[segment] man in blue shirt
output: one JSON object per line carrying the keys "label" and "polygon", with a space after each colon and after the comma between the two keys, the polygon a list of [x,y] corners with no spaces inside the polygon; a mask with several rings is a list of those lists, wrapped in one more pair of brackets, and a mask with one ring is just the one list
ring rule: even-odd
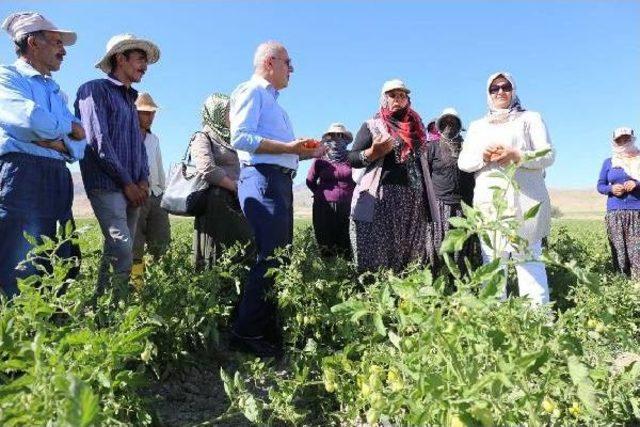
{"label": "man in blue shirt", "polygon": [[281,352],[281,338],[276,316],[277,303],[266,299],[273,280],[264,276],[267,270],[278,265],[271,258],[275,250],[293,242],[293,203],[292,182],[300,158],[320,157],[325,151],[315,140],[303,138],[296,139],[288,115],[277,101],[280,90],[288,86],[293,67],[287,51],[281,43],[270,41],[258,46],[254,58],[255,73],[250,80],[239,85],[231,95],[231,144],[237,149],[241,167],[238,189],[238,194],[243,211],[254,231],[258,252],[256,263],[252,267],[237,310],[237,316],[232,332],[231,343],[240,350],[267,357],[276,356]]}
{"label": "man in blue shirt", "polygon": [[[13,65],[0,65],[0,287],[10,298],[18,293],[17,280],[38,273],[33,263],[27,263],[22,270],[15,269],[31,248],[23,233],[36,237],[45,236],[55,238],[58,230],[64,236],[69,222],[73,228],[72,206],[73,190],[71,175],[65,164],[82,158],[86,147],[84,130],[67,106],[67,98],[51,76],[52,72],[58,71],[66,54],[65,47],[75,44],[76,34],[58,29],[41,15],[31,11],[11,14],[1,25],[14,42],[18,59]],[[76,253],[73,245],[65,243],[57,255],[67,258]]]}
{"label": "man in blue shirt", "polygon": [[149,170],[135,102],[138,94],[131,84],[140,82],[147,69],[147,65],[158,61],[160,53],[158,47],[152,42],[138,38],[131,34],[121,34],[111,38],[107,44],[106,53],[95,66],[107,74],[107,78],[92,80],[80,86],[75,103],[76,115],[81,118],[89,143],[85,157],[80,163],[84,186],[104,237],[103,255],[98,276],[97,294],[101,294],[109,282],[110,277],[109,270],[113,268],[116,289],[128,286],[133,260],[133,244],[140,207],[147,200],[149,189],[148,180]]}

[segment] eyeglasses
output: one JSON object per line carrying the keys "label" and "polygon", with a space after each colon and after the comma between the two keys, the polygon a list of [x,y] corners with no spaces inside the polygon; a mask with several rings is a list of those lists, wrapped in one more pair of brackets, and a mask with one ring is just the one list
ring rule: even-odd
{"label": "eyeglasses", "polygon": [[289,58],[285,59],[273,56],[272,59],[282,60],[289,69],[293,69],[293,65],[291,59]]}
{"label": "eyeglasses", "polygon": [[504,93],[509,92],[511,92],[513,89],[511,84],[509,83],[504,83],[506,84],[498,85],[491,85],[489,88],[489,93],[492,94],[496,94],[502,89]]}

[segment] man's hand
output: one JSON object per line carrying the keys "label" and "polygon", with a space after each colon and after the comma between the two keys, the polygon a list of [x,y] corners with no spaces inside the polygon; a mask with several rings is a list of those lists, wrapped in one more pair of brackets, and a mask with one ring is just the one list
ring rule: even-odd
{"label": "man's hand", "polygon": [[623,186],[625,191],[628,192],[633,192],[637,185],[635,181],[633,180],[627,180],[629,181],[624,182]]}
{"label": "man's hand", "polygon": [[43,140],[39,141],[35,141],[35,145],[36,144],[41,147],[45,148],[52,149],[61,153],[65,154],[69,154],[69,152],[66,146],[62,140],[55,140],[51,141],[47,140]]}
{"label": "man's hand", "polygon": [[622,196],[625,192],[625,189],[623,184],[613,184],[611,190],[614,195],[620,197],[618,196]]}
{"label": "man's hand", "polygon": [[76,140],[82,140],[86,138],[85,132],[82,126],[82,125],[77,122],[72,122],[72,130],[70,134],[68,135],[71,139]]}
{"label": "man's hand", "polygon": [[124,191],[125,195],[131,205],[138,207],[142,205],[145,201],[146,197],[146,193],[142,190],[138,184],[130,183],[124,186]]}
{"label": "man's hand", "polygon": [[299,138],[295,140],[288,143],[289,149],[288,148],[289,153],[293,154],[297,154],[300,158],[308,158],[312,157],[316,153],[319,148],[317,141],[311,138]]}

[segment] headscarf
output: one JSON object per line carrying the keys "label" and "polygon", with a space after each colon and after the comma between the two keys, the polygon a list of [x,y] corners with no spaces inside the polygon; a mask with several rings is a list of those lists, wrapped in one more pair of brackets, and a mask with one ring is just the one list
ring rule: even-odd
{"label": "headscarf", "polygon": [[383,92],[380,99],[380,109],[374,118],[382,120],[387,130],[392,137],[396,139],[400,138],[403,143],[400,148],[400,162],[406,161],[415,144],[419,147],[427,142],[427,137],[425,128],[421,118],[418,113],[411,108],[411,101],[408,97],[408,103],[405,108],[394,113],[387,107],[387,100]]}
{"label": "headscarf", "polygon": [[348,150],[347,146],[351,141],[347,138],[336,138],[332,137],[331,139],[324,139],[323,142],[327,149],[325,154],[325,158],[329,161],[335,163],[343,163],[347,161]]}
{"label": "headscarf", "polygon": [[[512,120],[520,115],[521,112],[525,111],[521,104],[516,92],[516,84],[512,75],[506,72],[498,72],[493,74],[488,78],[486,87],[487,101],[489,109],[489,113],[487,114],[487,118],[490,123],[503,123]],[[489,90],[492,83],[497,77],[502,77],[509,81],[512,87],[510,106],[504,109],[495,108]]]}
{"label": "headscarf", "polygon": [[612,167],[621,167],[627,175],[636,180],[640,180],[640,149],[637,148],[635,144],[636,139],[635,136],[631,136],[629,141],[622,145],[618,145],[615,141],[615,139],[611,141],[613,154],[611,159]]}
{"label": "headscarf", "polygon": [[203,126],[208,126],[223,142],[230,143],[230,130],[227,126],[226,122],[226,118],[229,112],[230,106],[229,96],[221,93],[214,93],[206,99],[202,109],[202,122]]}

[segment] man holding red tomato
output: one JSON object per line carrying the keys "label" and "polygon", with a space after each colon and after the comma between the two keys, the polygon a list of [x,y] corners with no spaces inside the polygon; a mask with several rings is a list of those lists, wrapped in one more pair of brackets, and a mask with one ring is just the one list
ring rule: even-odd
{"label": "man holding red tomato", "polygon": [[267,294],[273,283],[273,279],[265,277],[266,272],[278,264],[271,258],[275,250],[292,243],[293,233],[293,196],[292,185],[300,159],[319,157],[324,153],[324,147],[315,140],[307,138],[295,138],[292,126],[287,114],[277,101],[279,91],[287,87],[293,67],[286,48],[278,42],[268,41],[259,45],[254,56],[254,74],[251,79],[239,85],[231,95],[230,121],[231,125],[231,143],[238,152],[241,170],[238,186],[238,194],[242,209],[254,232],[258,251],[256,263],[252,267],[237,310],[237,316],[232,331],[231,342],[237,349],[263,357],[274,357],[281,353],[281,340],[277,317],[277,303],[267,299]]}

